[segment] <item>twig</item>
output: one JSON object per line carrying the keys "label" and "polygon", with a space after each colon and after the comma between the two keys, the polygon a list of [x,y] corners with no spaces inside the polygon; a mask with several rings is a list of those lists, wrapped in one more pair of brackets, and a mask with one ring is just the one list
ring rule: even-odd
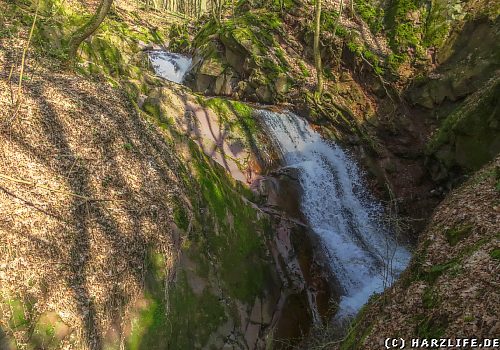
{"label": "twig", "polygon": [[[396,109],[395,102],[392,96],[389,92],[386,87],[386,85],[391,85],[385,81],[382,76],[375,71],[375,69],[374,65],[369,62],[364,56],[362,53],[360,55],[363,60],[364,61],[372,68],[379,79],[387,95],[393,103],[394,110]],[[399,94],[397,94],[398,100],[401,101],[401,98]]]}
{"label": "twig", "polygon": [[12,86],[12,81],[11,81],[14,68],[17,65],[17,61],[16,64],[12,64],[11,67],[10,72],[8,78],[9,86],[10,90],[11,104],[12,106],[14,103],[14,92]]}
{"label": "twig", "polygon": [[263,212],[277,217],[284,220],[288,221],[299,226],[301,226],[307,228],[308,226],[304,223],[298,220],[292,218],[286,215],[285,213],[265,207],[260,207],[259,209]]}
{"label": "twig", "polygon": [[51,192],[55,192],[72,196],[86,201],[97,202],[113,202],[124,201],[119,199],[113,199],[101,198],[103,199],[89,197],[71,192],[52,188],[44,185],[38,184],[34,182],[28,181],[23,179],[19,179],[13,178],[4,174],[0,173],[0,178],[8,181],[40,188]]}
{"label": "twig", "polygon": [[18,90],[16,104],[16,108],[10,121],[11,124],[16,117],[20,109],[21,104],[22,90],[22,84],[24,72],[26,57],[33,34],[37,19],[40,6],[40,0],[38,0],[36,10],[33,21],[30,31],[29,35],[28,40],[24,48],[21,60],[21,67],[18,85]]}

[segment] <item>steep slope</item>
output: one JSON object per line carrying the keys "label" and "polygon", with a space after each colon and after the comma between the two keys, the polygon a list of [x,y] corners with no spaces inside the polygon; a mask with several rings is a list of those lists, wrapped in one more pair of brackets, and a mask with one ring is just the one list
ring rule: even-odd
{"label": "steep slope", "polygon": [[[71,75],[42,70],[23,89],[23,101],[17,117],[12,121],[8,77],[2,72],[1,105],[3,122],[1,132],[1,228],[2,328],[15,336],[16,344],[32,343],[36,346],[63,340],[67,343],[86,341],[91,349],[111,340],[113,335],[107,334],[123,327],[121,320],[126,307],[143,292],[150,256],[161,258],[164,266],[160,270],[171,270],[180,242],[180,233],[175,224],[175,200],[184,197],[180,185],[180,160],[173,148],[152,125],[144,122],[122,94],[105,85],[88,81]],[[48,331],[55,326],[54,340]],[[2,62],[8,63],[3,55]]]}
{"label": "steep slope", "polygon": [[[262,348],[269,344],[293,347],[309,330],[316,306],[328,321],[329,297],[325,268],[311,263],[311,245],[295,221],[274,210],[265,212],[252,202],[264,202],[242,184],[271,169],[276,160],[252,114],[252,107],[242,102],[194,95],[188,89],[162,81],[152,74],[145,49],[164,44],[169,18],[156,16],[153,25],[145,12],[117,6],[96,34],[83,44],[76,70],[88,78],[63,71],[60,62],[65,35],[87,17],[79,1],[44,1],[22,80],[19,63],[36,7],[29,1],[14,3],[0,0],[4,12],[0,16],[1,109],[0,144],[0,349],[111,348],[145,349],[180,348]],[[450,190],[498,154],[498,6],[487,1],[470,1],[449,11],[443,1],[355,1],[356,16],[346,7],[335,35],[338,2],[327,0],[322,21],[326,84],[326,92],[320,101],[313,97],[311,2],[285,1],[281,10],[275,1],[239,1],[232,18],[228,11],[220,25],[207,16],[199,19],[194,33],[185,32],[188,25],[175,25],[169,35],[171,47],[191,50],[196,54],[191,86],[199,92],[264,103],[279,103],[307,118],[327,138],[333,138],[352,149],[369,171],[372,186],[388,204],[388,220],[403,234],[415,242],[435,206]],[[442,203],[422,237],[412,266],[395,288],[372,300],[353,325],[341,348],[368,348],[379,344],[379,335],[392,332],[422,336],[479,333],[486,336],[497,332],[495,316],[498,258],[498,160]],[[294,207],[299,193],[284,198],[276,191],[266,199]],[[16,105],[18,80],[22,81],[20,105]],[[466,279],[467,290],[460,289],[460,278]],[[388,327],[386,320],[393,316],[398,320]],[[322,348],[332,342],[318,338]],[[310,302],[313,289],[316,305]]]}
{"label": "steep slope", "polygon": [[[231,126],[241,139],[258,133],[257,129],[245,135],[250,108],[221,101],[201,102],[184,89],[170,85],[154,77],[147,69],[147,59],[141,51],[140,38],[155,41],[150,31],[137,22],[132,27],[126,19],[114,17],[85,45],[82,72],[92,74],[90,79],[61,70],[58,60],[46,55],[43,49],[60,41],[61,31],[56,31],[49,41],[29,48],[19,96],[17,92],[20,68],[15,59],[25,46],[32,18],[23,14],[30,9],[3,2],[7,16],[0,17],[7,33],[0,41],[1,80],[0,195],[0,349],[118,349],[180,349],[214,347],[247,348],[262,344],[274,326],[280,322],[281,311],[303,314],[291,336],[304,332],[308,325],[309,306],[302,287],[294,285],[273,245],[276,239],[271,234],[275,221],[252,204],[253,194],[232,178],[228,172],[204,153],[205,142],[193,142],[186,126],[188,116],[209,115],[223,128]],[[251,144],[228,135],[249,154]],[[154,106],[153,91],[162,93],[157,101],[158,113],[146,106]],[[140,111],[135,101],[140,97],[150,114]],[[284,247],[291,260],[296,259],[292,247]],[[129,34],[132,29],[143,33],[139,38]],[[147,100],[140,92],[152,92]]]}
{"label": "steep slope", "polygon": [[[498,212],[494,184],[485,185],[463,191],[476,194],[474,205],[461,208],[447,199],[429,224],[434,207],[455,187],[497,156],[500,150],[498,95],[498,4],[488,1],[472,1],[452,4],[442,1],[355,1],[355,15],[347,5],[335,33],[338,2],[326,2],[322,22],[326,84],[324,98],[319,102],[310,95],[315,84],[310,75],[312,56],[312,3],[305,1],[289,1],[280,12],[275,3],[241,2],[234,15],[218,26],[209,19],[203,19],[194,32],[191,50],[197,57],[192,86],[202,92],[264,103],[282,103],[293,108],[309,119],[326,135],[353,147],[368,169],[380,195],[387,199],[389,209],[400,216],[394,220],[395,227],[416,242],[421,240],[416,256],[422,255],[422,246],[429,245],[435,250],[427,252],[424,271],[416,273],[411,269],[398,287],[382,295],[356,322],[342,348],[366,348],[379,346],[378,334],[432,335],[471,334],[484,322],[483,336],[495,334],[496,328],[492,317],[498,310],[493,307],[498,300],[494,290],[474,277],[478,270],[495,285],[495,260],[485,258],[497,245]],[[458,275],[467,280],[466,285],[474,289],[476,284],[491,292],[490,299],[482,300],[479,295],[467,296],[445,286],[458,281]],[[391,312],[399,316],[393,326],[382,329]],[[448,209],[464,217],[463,224],[456,218],[442,217]],[[401,302],[410,304],[413,309],[395,310]],[[474,309],[474,315],[462,314],[461,307]],[[483,198],[482,212],[474,210]],[[462,235],[472,239],[459,244]],[[442,274],[445,284],[435,284]],[[486,173],[497,172],[490,166]],[[418,235],[427,226],[423,238]],[[491,313],[478,310],[493,308]],[[445,256],[439,252],[450,248]],[[457,201],[465,202],[466,195]],[[446,235],[447,242],[438,236]],[[267,35],[260,35],[263,27]]]}

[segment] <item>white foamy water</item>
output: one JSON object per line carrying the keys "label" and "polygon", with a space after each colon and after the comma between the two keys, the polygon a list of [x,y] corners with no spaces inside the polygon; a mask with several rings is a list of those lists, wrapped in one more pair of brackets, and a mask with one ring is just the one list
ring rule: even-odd
{"label": "white foamy water", "polygon": [[192,59],[189,57],[178,54],[165,51],[150,51],[149,56],[152,63],[154,69],[157,75],[167,80],[177,83],[182,83],[186,74],[191,67]]}
{"label": "white foamy water", "polygon": [[327,142],[309,126],[306,121],[291,113],[277,113],[266,111],[258,112],[272,135],[277,146],[281,152],[286,166],[299,169],[299,179],[304,192],[301,205],[310,227],[320,237],[330,261],[332,270],[336,275],[343,290],[337,317],[342,318],[355,315],[373,293],[379,292],[391,285],[408,264],[411,255],[406,249],[397,243],[390,231],[381,222],[382,207],[373,198],[366,189],[355,161],[337,145]]}

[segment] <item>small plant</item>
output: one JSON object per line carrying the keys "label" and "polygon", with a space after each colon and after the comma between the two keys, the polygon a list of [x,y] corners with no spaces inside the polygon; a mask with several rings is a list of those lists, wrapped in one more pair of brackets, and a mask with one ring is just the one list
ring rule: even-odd
{"label": "small plant", "polygon": [[471,322],[475,320],[475,317],[471,315],[466,315],[468,316],[464,316],[464,322]]}
{"label": "small plant", "polygon": [[500,249],[494,249],[494,250],[490,252],[490,257],[496,260],[500,260]]}
{"label": "small plant", "polygon": [[465,238],[471,233],[472,227],[471,225],[466,225],[464,226],[460,226],[449,229],[445,231],[445,236],[448,242],[451,246],[455,246],[459,241]]}
{"label": "small plant", "polygon": [[422,297],[422,302],[423,306],[427,309],[431,309],[435,307],[439,304],[439,296],[433,287],[427,287],[424,292],[423,296]]}
{"label": "small plant", "polygon": [[302,61],[299,61],[299,67],[301,71],[303,76],[306,77],[306,78],[311,76],[310,72],[309,71],[305,65]]}
{"label": "small plant", "polygon": [[133,144],[128,142],[123,144],[123,148],[127,151],[132,151],[134,148]]}

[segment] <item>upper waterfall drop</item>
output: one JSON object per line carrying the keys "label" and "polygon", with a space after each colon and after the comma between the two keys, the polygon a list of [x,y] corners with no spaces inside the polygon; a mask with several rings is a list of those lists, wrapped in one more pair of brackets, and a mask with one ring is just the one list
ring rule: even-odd
{"label": "upper waterfall drop", "polygon": [[187,73],[190,69],[192,64],[192,58],[182,55],[175,53],[164,51],[159,50],[149,51],[149,56],[154,69],[157,75],[167,80],[177,83],[182,83]]}
{"label": "upper waterfall drop", "polygon": [[410,258],[410,253],[398,243],[389,229],[383,225],[381,218],[383,211],[382,206],[374,200],[365,187],[357,165],[353,159],[337,145],[326,141],[308,125],[306,121],[291,113],[276,113],[268,111],[259,111],[258,113],[271,134],[273,139],[281,153],[286,166],[299,169],[299,180],[303,190],[301,208],[311,229],[320,237],[330,261],[330,265],[343,289],[337,317],[341,318],[355,315],[373,293],[380,292],[392,284],[394,280],[406,267]]}

